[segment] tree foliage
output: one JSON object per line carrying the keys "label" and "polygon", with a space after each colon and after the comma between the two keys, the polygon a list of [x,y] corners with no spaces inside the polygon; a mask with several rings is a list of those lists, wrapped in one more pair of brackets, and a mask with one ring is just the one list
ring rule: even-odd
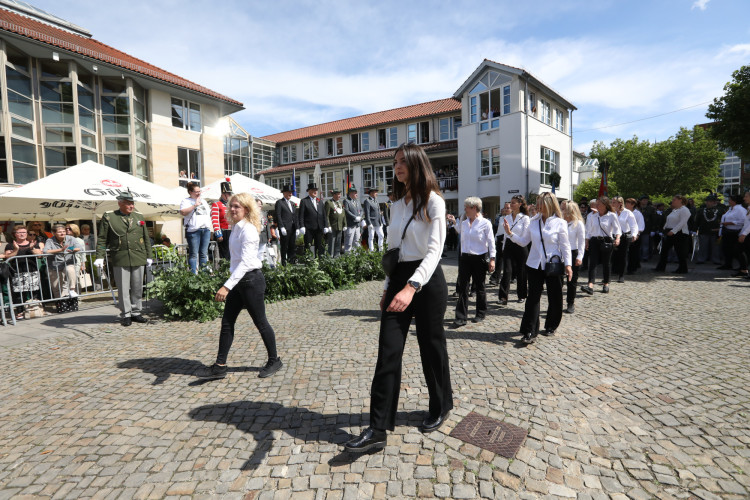
{"label": "tree foliage", "polygon": [[733,79],[724,86],[724,95],[719,98],[715,98],[708,108],[707,117],[716,122],[711,125],[710,133],[719,143],[724,148],[730,149],[746,160],[750,159],[750,66],[743,66],[732,74]]}
{"label": "tree foliage", "polygon": [[[590,200],[598,197],[599,188],[601,183],[601,175],[598,175],[580,182],[573,194],[573,198],[577,203],[586,202],[588,203]],[[610,181],[608,184],[608,193],[610,194],[617,193],[617,185]]]}
{"label": "tree foliage", "polygon": [[682,127],[677,134],[664,141],[656,143],[641,141],[635,136],[629,140],[616,139],[608,146],[597,140],[591,150],[591,157],[599,159],[600,164],[606,159],[609,163],[609,185],[616,184],[617,190],[609,189],[610,196],[616,193],[626,197],[637,197],[642,194],[657,195],[668,195],[693,192],[709,189],[715,190],[721,181],[720,172],[720,165],[725,155],[719,150],[717,142],[709,136],[703,128],[697,127],[691,130]]}

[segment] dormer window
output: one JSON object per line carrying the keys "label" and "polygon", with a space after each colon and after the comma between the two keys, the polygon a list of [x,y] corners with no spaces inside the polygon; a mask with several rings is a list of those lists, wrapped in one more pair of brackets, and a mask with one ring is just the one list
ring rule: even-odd
{"label": "dormer window", "polygon": [[500,85],[508,82],[508,77],[497,72],[492,71],[488,71],[480,80],[469,93],[470,123],[479,123],[481,131],[499,127],[499,116],[510,113],[511,109],[510,102],[510,85]]}

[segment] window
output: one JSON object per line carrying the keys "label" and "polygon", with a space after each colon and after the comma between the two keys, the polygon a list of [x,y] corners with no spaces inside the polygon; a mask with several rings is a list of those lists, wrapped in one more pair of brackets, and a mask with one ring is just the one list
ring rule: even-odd
{"label": "window", "polygon": [[531,92],[529,93],[528,104],[528,110],[531,114],[535,116],[537,111],[537,109],[536,98],[535,93]]}
{"label": "window", "polygon": [[541,99],[540,98],[541,115],[541,119],[546,125],[551,125],[550,103],[545,100]]}
{"label": "window", "polygon": [[563,126],[564,121],[563,116],[563,112],[560,110],[556,109],[554,110],[555,120],[555,128],[560,131],[564,131]]}
{"label": "window", "polygon": [[557,171],[558,153],[543,146],[541,147],[540,164],[540,170],[541,174],[540,183],[543,185],[551,185],[550,180],[550,174]]}
{"label": "window", "polygon": [[324,199],[330,195],[330,191],[337,187],[341,187],[340,176],[338,172],[330,171],[321,173],[321,188],[320,197]]}
{"label": "window", "polygon": [[327,139],[327,156],[337,156],[343,154],[343,137],[338,137],[332,138]]}
{"label": "window", "polygon": [[397,127],[389,127],[391,128],[379,129],[378,132],[378,149],[384,149],[393,148],[397,147]]}
{"label": "window", "polygon": [[430,142],[430,134],[429,129],[430,121],[418,122],[420,123],[409,124],[407,127],[407,143],[416,143],[421,144]]}
{"label": "window", "polygon": [[499,174],[500,166],[500,155],[499,148],[495,147],[496,148],[491,148],[480,150],[480,176],[487,176]]}
{"label": "window", "polygon": [[329,138],[327,139],[326,140],[326,152],[327,156],[334,156],[334,142],[333,138]]}
{"label": "window", "polygon": [[201,132],[202,128],[200,108],[199,104],[193,103],[179,98],[171,97],[172,117],[172,124],[173,126],[187,130]]}
{"label": "window", "polygon": [[319,156],[319,140],[312,140],[314,141],[303,142],[303,159],[306,160],[317,159]]}
{"label": "window", "polygon": [[369,132],[365,132],[357,134],[351,134],[351,152],[354,153],[369,151]]}
{"label": "window", "polygon": [[449,118],[441,118],[439,123],[440,131],[439,133],[440,141],[452,140],[457,139],[457,128],[461,126],[461,117],[451,117]]}
{"label": "window", "polygon": [[281,149],[282,163],[293,163],[297,161],[296,145],[292,145],[290,146],[283,146]]}
{"label": "window", "polygon": [[363,178],[364,188],[368,188],[373,186],[377,187],[382,192],[387,192],[392,188],[393,182],[393,165],[381,165],[377,166],[363,167]]}
{"label": "window", "polygon": [[[18,53],[6,44],[8,62],[5,68],[6,73],[8,108],[11,118],[11,126],[10,149],[12,161],[13,183],[24,184],[38,179],[37,156],[34,131],[34,113],[31,76],[29,59],[26,55]],[[9,168],[5,159],[6,170]]]}
{"label": "window", "polygon": [[[470,108],[470,123],[475,123],[480,122],[480,130],[486,130],[499,127],[499,117],[503,114],[510,112],[510,86],[503,87],[503,99],[501,102],[501,89],[499,85],[507,81],[509,78],[495,71],[488,71],[480,80],[470,92],[469,106]],[[505,105],[505,94],[507,90],[507,112]]]}
{"label": "window", "polygon": [[121,79],[101,78],[101,93],[100,104],[102,116],[102,135],[105,165],[127,173],[132,173],[131,156],[131,124],[130,120],[131,104],[128,94],[127,83]]}
{"label": "window", "polygon": [[224,136],[224,175],[229,176],[238,173],[247,176],[251,176],[250,167],[250,158],[249,143],[247,136],[235,135]]}
{"label": "window", "polygon": [[503,87],[503,114],[509,114],[511,110],[511,104],[510,85]]}
{"label": "window", "polygon": [[717,190],[726,196],[738,194],[742,194],[741,183],[741,160],[732,150],[724,150],[725,155],[725,159],[720,166],[720,174],[722,178],[722,181]]}
{"label": "window", "polygon": [[190,181],[200,183],[201,175],[200,151],[183,148],[178,148],[178,174],[180,178],[180,184],[185,185]]}

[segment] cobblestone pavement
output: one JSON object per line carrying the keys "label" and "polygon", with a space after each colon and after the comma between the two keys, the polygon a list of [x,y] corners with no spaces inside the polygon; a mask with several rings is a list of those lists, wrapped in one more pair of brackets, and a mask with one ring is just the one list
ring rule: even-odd
{"label": "cobblestone pavement", "polygon": [[[456,407],[443,428],[426,436],[417,431],[428,403],[415,337],[408,338],[397,427],[384,451],[358,456],[342,452],[342,443],[367,423],[370,382],[376,358],[380,283],[366,283],[352,290],[269,305],[268,310],[285,367],[271,379],[256,378],[266,356],[260,337],[244,312],[229,359],[230,375],[224,380],[200,383],[191,374],[202,362],[213,363],[218,343],[218,321],[206,324],[153,322],[146,326],[79,325],[78,333],[12,346],[0,352],[4,372],[0,385],[0,498],[157,498],[346,499],[374,497],[643,499],[650,498],[747,498],[750,494],[750,352],[748,345],[750,283],[720,275],[714,269],[699,268],[684,276],[644,272],[621,284],[613,283],[611,294],[579,297],[575,315],[565,315],[558,333],[524,349],[518,345],[521,303],[500,309],[493,292],[487,321],[447,332]],[[529,436],[511,461],[450,437],[450,430],[472,411],[524,427]],[[455,280],[455,261],[444,264],[448,280]],[[450,301],[445,324],[453,323],[454,301]]]}

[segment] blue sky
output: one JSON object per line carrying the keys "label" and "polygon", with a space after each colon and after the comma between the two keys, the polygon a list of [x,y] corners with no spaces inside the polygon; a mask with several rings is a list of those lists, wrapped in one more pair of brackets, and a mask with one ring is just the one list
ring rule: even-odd
{"label": "blue sky", "polygon": [[750,61],[750,0],[603,0],[451,1],[439,2],[377,1],[229,1],[221,2],[132,0],[103,8],[101,2],[86,0],[31,0],[34,5],[88,29],[96,39],[243,102],[247,109],[233,116],[252,134],[259,136],[391,108],[449,97],[485,58],[526,69],[578,106],[573,116],[574,149],[587,153],[595,139],[608,143],[618,137],[664,140],[682,127],[706,122],[707,103],[721,94],[733,71]]}

